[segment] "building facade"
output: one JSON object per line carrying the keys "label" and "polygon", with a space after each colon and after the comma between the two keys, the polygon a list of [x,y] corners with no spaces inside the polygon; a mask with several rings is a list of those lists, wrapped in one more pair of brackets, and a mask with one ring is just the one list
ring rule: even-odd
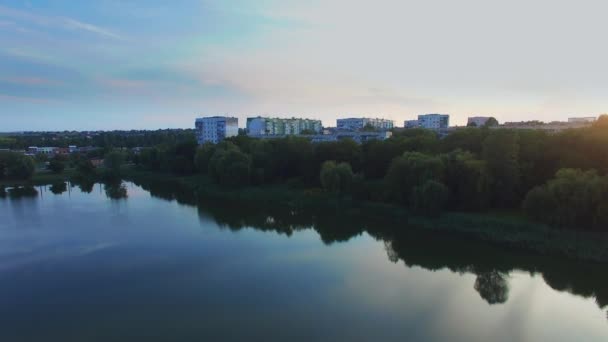
{"label": "building facade", "polygon": [[568,123],[592,123],[596,121],[596,117],[575,117],[571,118],[568,118]]}
{"label": "building facade", "polygon": [[417,120],[407,120],[405,121],[404,122],[404,128],[409,129],[415,128],[419,128],[420,126],[419,121]]}
{"label": "building facade", "polygon": [[418,115],[418,121],[419,127],[427,129],[436,130],[446,130],[449,126],[449,114],[426,114],[424,115]]}
{"label": "building facade", "polygon": [[394,125],[393,121],[391,120],[376,118],[347,118],[343,119],[337,119],[337,130],[357,131],[361,131],[364,127],[369,126],[379,130],[389,130],[393,129]]}
{"label": "building facade", "polygon": [[197,118],[195,121],[195,131],[198,144],[203,144],[208,142],[216,144],[226,138],[238,135],[238,119],[234,117],[213,116],[215,117],[211,117]]}
{"label": "building facade", "polygon": [[288,119],[280,118],[254,117],[247,119],[247,133],[252,136],[277,135],[295,135],[300,134],[305,131],[309,131],[316,134],[322,133],[323,129],[321,121],[317,120],[297,118],[292,118]]}

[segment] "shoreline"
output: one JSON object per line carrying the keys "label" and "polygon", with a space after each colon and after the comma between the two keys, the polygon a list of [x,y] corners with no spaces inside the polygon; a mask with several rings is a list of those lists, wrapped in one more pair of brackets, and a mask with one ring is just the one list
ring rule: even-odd
{"label": "shoreline", "polygon": [[[491,212],[487,213],[461,212],[446,212],[435,218],[413,215],[407,208],[392,204],[353,200],[349,198],[327,193],[319,189],[303,189],[291,188],[286,185],[268,185],[229,189],[220,187],[204,175],[178,176],[171,174],[137,170],[131,166],[123,169],[122,179],[149,188],[155,183],[175,192],[190,193],[193,197],[186,200],[192,204],[204,202],[225,203],[232,206],[247,207],[263,211],[285,211],[302,212],[308,215],[329,215],[346,218],[372,226],[378,226],[388,234],[406,229],[421,229],[428,232],[456,234],[503,248],[526,251],[542,255],[559,256],[575,260],[608,263],[608,234],[589,232],[580,232],[554,228],[530,220],[514,213]],[[21,185],[36,186],[68,181],[77,181],[77,175],[74,170],[66,170],[63,174],[36,173],[30,181],[1,181],[0,186]],[[102,176],[98,173],[93,176],[96,182],[102,181]]]}

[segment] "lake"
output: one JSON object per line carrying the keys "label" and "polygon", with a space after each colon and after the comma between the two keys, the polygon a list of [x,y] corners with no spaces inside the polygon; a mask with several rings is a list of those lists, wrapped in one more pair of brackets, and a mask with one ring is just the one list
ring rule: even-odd
{"label": "lake", "polygon": [[124,183],[121,187],[100,185],[37,187],[37,193],[0,198],[0,341],[330,341],[608,341],[608,278],[605,265],[576,262],[503,249],[480,242],[414,229],[388,227],[372,222],[353,222],[346,217],[201,201],[185,191],[159,185]]}

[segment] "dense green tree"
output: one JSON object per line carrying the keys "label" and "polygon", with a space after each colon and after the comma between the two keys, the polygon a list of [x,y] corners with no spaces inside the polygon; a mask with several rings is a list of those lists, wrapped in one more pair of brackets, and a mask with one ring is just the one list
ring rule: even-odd
{"label": "dense green tree", "polygon": [[334,161],[325,161],[321,167],[320,176],[321,184],[325,190],[342,194],[349,192],[353,179],[353,172],[350,165],[347,163],[337,163]]}
{"label": "dense green tree", "polygon": [[519,197],[520,173],[518,160],[519,148],[518,136],[515,131],[498,129],[491,132],[486,138],[483,144],[483,159],[485,160],[487,169],[491,178],[492,201],[495,206],[502,207],[509,207],[517,204]]}
{"label": "dense green tree", "polygon": [[443,184],[433,180],[428,180],[420,185],[413,188],[410,200],[411,207],[416,211],[427,216],[434,217],[439,216],[445,208],[448,198],[449,189]]}
{"label": "dense green tree", "polygon": [[422,184],[429,180],[442,181],[444,170],[442,161],[439,157],[427,155],[417,152],[406,152],[403,156],[395,158],[392,162],[386,176],[386,184],[394,200],[404,203],[408,203],[412,192],[415,187]]}
{"label": "dense green tree", "polygon": [[227,186],[243,186],[249,184],[251,172],[251,159],[248,155],[243,153],[238,150],[217,149],[209,162],[209,173],[219,184]]}
{"label": "dense green tree", "polygon": [[48,166],[47,167],[52,173],[59,174],[63,172],[66,166],[65,163],[64,159],[59,157],[60,156],[55,156],[48,162]]}
{"label": "dense green tree", "polygon": [[551,180],[546,184],[532,189],[527,195],[523,203],[523,208],[530,217],[557,226],[583,230],[595,229],[600,230],[607,230],[605,209],[608,202],[608,176],[599,176],[595,170],[584,171],[573,169],[562,169],[557,173],[555,178]]}
{"label": "dense green tree", "polygon": [[463,129],[459,129],[453,132],[440,141],[442,152],[450,152],[456,150],[461,150],[468,151],[478,156],[481,155],[483,141],[488,134],[487,130],[471,128],[467,128]]}
{"label": "dense green tree", "polygon": [[30,179],[34,173],[35,169],[35,165],[34,160],[30,157],[19,153],[7,152],[0,152],[0,179],[4,178],[22,180]]}
{"label": "dense green tree", "polygon": [[195,154],[194,162],[196,170],[200,173],[207,173],[209,168],[209,162],[215,151],[215,146],[209,142],[198,147]]}
{"label": "dense green tree", "polygon": [[76,166],[77,171],[82,175],[89,175],[94,173],[95,169],[95,167],[91,161],[87,159],[82,159],[84,160],[79,161]]}
{"label": "dense green tree", "polygon": [[487,208],[490,195],[490,188],[491,180],[486,168],[485,162],[474,158],[473,154],[458,150],[442,156],[443,161],[445,168],[445,184],[450,189],[449,206],[451,208],[461,210],[478,210]]}
{"label": "dense green tree", "polygon": [[121,174],[121,168],[124,163],[125,159],[125,154],[120,151],[113,151],[106,154],[104,158],[104,165],[106,169],[106,176],[110,178],[119,178]]}
{"label": "dense green tree", "polygon": [[499,123],[496,118],[492,117],[491,117],[485,122],[484,127],[494,127],[499,126]]}

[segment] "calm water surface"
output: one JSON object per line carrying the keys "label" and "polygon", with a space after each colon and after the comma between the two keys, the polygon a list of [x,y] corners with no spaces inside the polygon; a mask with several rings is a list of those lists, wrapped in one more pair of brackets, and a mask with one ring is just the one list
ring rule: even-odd
{"label": "calm water surface", "polygon": [[191,196],[170,191],[151,193],[131,183],[125,183],[128,198],[110,199],[125,195],[96,184],[88,194],[75,187],[60,189],[39,188],[38,196],[0,199],[0,341],[12,342],[27,341],[351,341],[608,341],[608,284],[603,265],[582,264],[506,251],[453,237],[427,236],[419,231],[392,232],[369,223],[349,223],[347,217],[307,217],[303,214],[272,215],[262,210],[246,210],[238,205],[191,205]]}

